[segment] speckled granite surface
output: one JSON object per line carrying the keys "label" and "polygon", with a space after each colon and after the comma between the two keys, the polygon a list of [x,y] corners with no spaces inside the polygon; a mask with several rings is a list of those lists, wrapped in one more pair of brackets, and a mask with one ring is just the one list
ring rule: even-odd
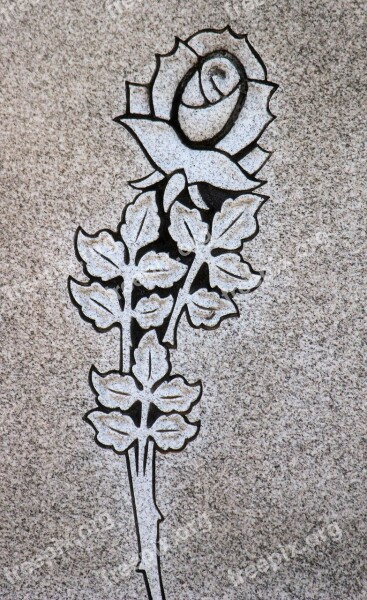
{"label": "speckled granite surface", "polygon": [[172,547],[164,558],[163,572],[168,600],[366,600],[366,391],[363,366],[366,202],[365,168],[366,32],[365,10],[360,2],[214,1],[58,2],[54,1],[1,3],[1,145],[1,375],[2,407],[0,422],[2,448],[0,566],[0,597],[4,600],[140,600],[146,596],[142,578],[134,573],[136,538],[124,460],[97,447],[81,416],[94,405],[86,374],[93,362],[102,370],[118,367],[118,334],[98,334],[80,320],[67,295],[66,276],[82,274],[73,252],[74,232],[79,224],[89,231],[116,226],[124,205],[134,197],[126,181],[142,176],[148,166],[137,146],[111,118],[122,112],[124,79],[148,81],[154,70],[154,54],[170,51],[175,35],[185,37],[204,27],[222,27],[229,22],[237,32],[246,32],[268,66],[270,78],[281,85],[271,105],[278,118],[263,136],[263,146],[276,151],[261,173],[271,198],[260,214],[260,233],[249,246],[249,262],[268,273],[260,290],[240,300],[241,317],[213,332],[195,331],[182,323],[173,363],[177,371],[205,381],[204,397],[196,410],[203,423],[200,436],[181,454],[158,459],[158,503],[166,518],[161,531]]}

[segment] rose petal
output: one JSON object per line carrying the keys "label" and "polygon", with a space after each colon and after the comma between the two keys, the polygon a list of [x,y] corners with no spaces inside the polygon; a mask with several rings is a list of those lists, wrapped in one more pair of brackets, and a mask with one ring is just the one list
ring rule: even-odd
{"label": "rose petal", "polygon": [[180,83],[188,71],[197,63],[198,59],[197,55],[186,45],[180,40],[173,52],[167,55],[158,57],[158,70],[153,84],[152,93],[154,111],[156,116],[164,119],[170,119],[172,108],[173,99]]}
{"label": "rose petal", "polygon": [[255,175],[264,165],[267,161],[271,154],[271,153],[261,148],[260,146],[256,145],[254,149],[247,153],[239,162],[239,164],[247,173]]}
{"label": "rose petal", "polygon": [[205,104],[205,99],[201,91],[200,84],[199,76],[199,72],[197,70],[185,87],[181,100],[183,104],[192,107],[197,107],[201,106]]}
{"label": "rose petal", "polygon": [[262,83],[249,81],[247,95],[242,109],[238,117],[233,126],[226,136],[216,144],[216,148],[224,151],[232,155],[237,153],[256,140],[275,117],[272,114],[269,109],[269,101],[277,86],[271,83],[266,82]]}
{"label": "rose petal", "polygon": [[237,88],[231,94],[215,104],[205,107],[191,108],[181,104],[179,108],[178,115],[179,123],[184,134],[193,142],[199,142],[211,139],[224,128],[237,105],[241,89]]}
{"label": "rose petal", "polygon": [[138,84],[127,82],[126,85],[127,107],[127,111],[131,114],[147,115],[151,114],[150,105],[150,93],[149,89],[146,85],[142,84]]}
{"label": "rose petal", "polygon": [[203,92],[210,103],[214,103],[222,99],[223,96],[229,96],[239,84],[241,79],[241,74],[237,65],[235,65],[233,61],[223,56],[216,56],[216,57],[205,60],[202,66],[200,75]]}
{"label": "rose petal", "polygon": [[244,66],[248,79],[258,79],[262,80],[266,79],[266,71],[265,67],[255,53],[246,36],[239,36],[232,31],[229,27],[224,30],[213,30],[200,32],[187,40],[187,44],[200,56],[203,56],[213,52],[226,50],[235,56]]}

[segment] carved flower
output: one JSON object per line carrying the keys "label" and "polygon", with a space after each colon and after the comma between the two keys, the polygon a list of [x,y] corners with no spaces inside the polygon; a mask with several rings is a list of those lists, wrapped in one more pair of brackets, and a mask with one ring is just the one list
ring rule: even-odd
{"label": "carved flower", "polygon": [[145,85],[127,82],[127,109],[125,114],[115,119],[135,136],[156,171],[132,184],[140,189],[154,185],[166,176],[179,175],[173,187],[178,189],[188,183],[194,201],[201,209],[196,184],[203,182],[222,189],[236,191],[248,191],[258,187],[259,182],[253,177],[266,161],[270,154],[257,145],[257,141],[267,126],[274,118],[269,109],[269,101],[277,86],[268,81],[265,67],[245,36],[236,35],[229,27],[219,31],[207,30],[200,32],[185,41],[177,40],[174,48],[169,54],[157,57],[157,68],[150,84]]}

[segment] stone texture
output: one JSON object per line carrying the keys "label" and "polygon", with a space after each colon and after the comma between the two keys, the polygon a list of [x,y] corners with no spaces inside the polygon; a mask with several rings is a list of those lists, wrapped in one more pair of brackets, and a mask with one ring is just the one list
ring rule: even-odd
{"label": "stone texture", "polygon": [[[161,532],[171,545],[162,566],[168,600],[366,600],[366,424],[363,349],[365,230],[365,56],[366,20],[362,4],[352,0],[292,2],[175,0],[171,2],[51,2],[18,0],[1,4],[1,238],[2,256],[1,277],[2,451],[0,560],[1,570],[0,597],[4,600],[114,599],[139,600],[146,597],[142,577],[121,566],[135,564],[136,538],[124,460],[95,446],[91,429],[80,419],[95,403],[86,377],[93,362],[102,372],[118,366],[118,333],[98,334],[78,316],[67,295],[66,276],[81,277],[81,269],[74,257],[73,238],[78,224],[88,231],[116,227],[123,208],[135,195],[126,182],[149,173],[147,160],[126,132],[111,120],[123,111],[125,80],[149,82],[154,70],[154,54],[171,50],[175,34],[184,38],[202,28],[230,25],[238,32],[246,32],[268,66],[269,78],[281,85],[271,104],[277,117],[261,139],[264,148],[276,150],[261,172],[271,199],[260,212],[260,234],[248,246],[248,258],[254,268],[266,270],[265,282],[257,292],[240,298],[241,316],[210,332],[192,330],[185,322],[180,326],[178,350],[173,353],[173,368],[190,379],[203,379],[204,395],[195,412],[202,421],[201,435],[182,454],[158,458],[158,504],[166,519]],[[314,549],[308,536],[317,532],[321,541]]]}

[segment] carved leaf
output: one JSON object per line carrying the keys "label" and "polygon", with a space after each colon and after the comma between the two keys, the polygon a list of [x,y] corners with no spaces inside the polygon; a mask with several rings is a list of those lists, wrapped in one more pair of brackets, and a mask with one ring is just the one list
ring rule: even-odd
{"label": "carved leaf", "polygon": [[99,232],[95,235],[90,235],[79,229],[77,237],[77,248],[80,256],[84,263],[89,274],[92,276],[101,278],[104,282],[116,277],[122,276],[125,268],[125,251],[123,243],[116,241],[110,233],[104,230]]}
{"label": "carved leaf", "polygon": [[168,254],[164,253],[158,253],[151,251],[144,255],[137,266],[135,273],[135,277],[139,283],[149,290],[153,289],[156,287],[165,288],[169,288],[177,281],[183,277],[187,270],[187,266],[174,259],[170,258]]}
{"label": "carved leaf", "polygon": [[139,381],[145,386],[151,388],[154,384],[165,376],[168,371],[167,351],[159,342],[155,331],[153,330],[144,335],[134,353],[135,363],[132,370]]}
{"label": "carved leaf", "polygon": [[134,312],[134,315],[140,326],[145,329],[148,329],[152,327],[160,327],[173,308],[173,298],[171,295],[165,298],[161,298],[158,294],[153,294],[147,298],[143,298],[138,302]]}
{"label": "carved leaf", "polygon": [[209,275],[211,287],[217,287],[225,292],[233,292],[237,290],[251,291],[261,283],[261,274],[251,272],[249,265],[241,259],[243,258],[236,254],[229,253],[215,257],[211,257],[209,264]]}
{"label": "carved leaf", "polygon": [[155,192],[149,191],[139,195],[134,202],[128,206],[125,215],[125,223],[121,226],[120,231],[122,237],[130,251],[136,252],[137,250],[158,239],[160,222],[156,200]]}
{"label": "carved leaf", "polygon": [[97,409],[90,412],[86,418],[93,426],[97,433],[97,439],[100,444],[108,448],[112,448],[117,452],[125,452],[136,439],[138,434],[138,430],[130,417],[122,414],[118,411],[113,411],[107,414]]}
{"label": "carved leaf", "polygon": [[158,418],[153,425],[150,431],[158,447],[163,451],[174,450],[180,450],[197,434],[198,426],[190,423],[179,414],[173,414],[167,416],[165,415]]}
{"label": "carved leaf", "polygon": [[169,413],[174,411],[183,413],[189,411],[192,406],[198,399],[202,390],[201,384],[189,385],[182,376],[177,376],[168,381],[166,381],[161,384],[153,394],[154,398],[153,401],[159,410],[165,413]]}
{"label": "carved leaf", "polygon": [[115,371],[104,374],[100,374],[93,368],[91,372],[92,381],[92,385],[97,394],[99,402],[106,408],[118,408],[123,411],[128,410],[139,398],[139,391],[133,378],[128,375],[123,375]]}
{"label": "carved leaf", "polygon": [[174,173],[169,179],[164,192],[163,201],[163,206],[166,213],[179,195],[185,188],[186,184],[186,180],[185,176],[181,173]]}
{"label": "carved leaf", "polygon": [[229,199],[224,202],[222,206],[221,211],[216,213],[213,220],[212,233],[210,244],[211,248],[221,248],[229,250],[234,250],[240,248],[243,241],[256,233],[257,225],[255,215],[263,200],[260,196],[252,195],[243,195],[233,199]]}
{"label": "carved leaf", "polygon": [[82,284],[72,279],[70,281],[70,292],[74,300],[79,307],[82,314],[88,319],[94,322],[98,329],[107,329],[121,320],[122,312],[120,307],[118,294],[115,289],[105,288],[99,283],[95,282],[89,285]]}
{"label": "carved leaf", "polygon": [[171,236],[176,242],[180,251],[187,253],[194,252],[205,244],[208,238],[208,225],[202,221],[200,213],[197,209],[189,209],[177,201],[173,206],[171,212],[171,223],[169,227],[169,231]]}
{"label": "carved leaf", "polygon": [[217,326],[222,319],[231,315],[237,315],[238,313],[237,308],[232,300],[221,297],[217,292],[210,292],[205,289],[199,289],[193,294],[189,296],[187,306],[190,318],[194,326],[214,327]]}

